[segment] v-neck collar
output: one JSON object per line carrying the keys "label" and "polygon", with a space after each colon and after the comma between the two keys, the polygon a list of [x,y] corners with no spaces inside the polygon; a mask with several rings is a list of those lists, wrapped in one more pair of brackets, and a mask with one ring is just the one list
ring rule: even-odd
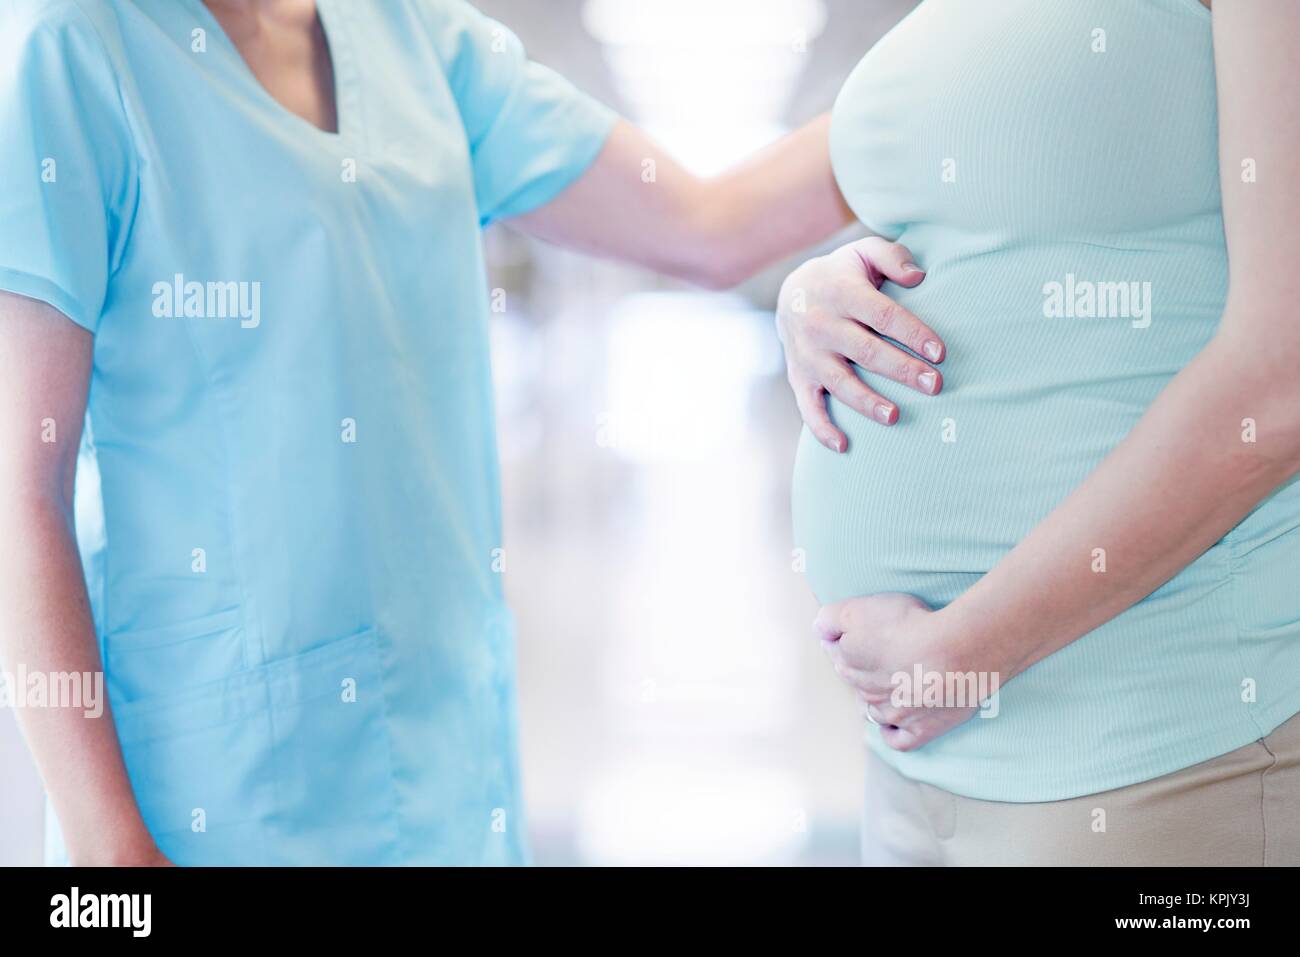
{"label": "v-neck collar", "polygon": [[219,20],[202,0],[187,0],[191,5],[198,7],[206,29],[225,50],[235,58],[238,72],[255,91],[259,100],[286,122],[296,124],[322,141],[329,143],[342,143],[356,140],[360,125],[356,114],[359,104],[356,94],[356,71],[344,19],[332,0],[316,0],[317,13],[324,35],[333,70],[335,119],[337,131],[324,130],[288,108],[272,95],[257,77]]}

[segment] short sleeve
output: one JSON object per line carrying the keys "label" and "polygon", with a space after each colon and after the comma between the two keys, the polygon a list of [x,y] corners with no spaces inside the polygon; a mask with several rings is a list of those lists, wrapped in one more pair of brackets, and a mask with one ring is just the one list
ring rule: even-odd
{"label": "short sleeve", "polygon": [[17,0],[0,6],[0,289],[49,303],[88,331],[95,333],[134,205],[134,154],[116,81],[100,34],[75,3],[57,2],[38,5]]}
{"label": "short sleeve", "polygon": [[519,215],[544,205],[587,170],[601,150],[616,119],[616,113],[580,91],[554,71],[529,60],[519,39],[508,29],[460,0],[441,3],[447,14],[439,44],[450,52],[444,65],[469,139],[478,210],[483,224]]}

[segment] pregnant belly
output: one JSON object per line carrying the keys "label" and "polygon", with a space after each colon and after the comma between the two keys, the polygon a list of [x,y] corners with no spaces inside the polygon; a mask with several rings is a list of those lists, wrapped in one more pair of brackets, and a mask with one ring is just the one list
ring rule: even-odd
{"label": "pregnant belly", "polygon": [[908,417],[890,430],[860,418],[854,411],[835,403],[831,414],[850,438],[849,452],[840,455],[823,448],[806,429],[801,437],[795,463],[792,504],[796,547],[803,550],[807,580],[822,603],[883,591],[911,592],[936,607],[948,603],[982,576],[1075,486],[1105,451],[1101,436],[1064,435],[1056,421],[1048,421],[1043,403],[1021,414],[991,399],[985,404],[935,399],[932,408],[905,402]]}
{"label": "pregnant belly", "polygon": [[[1064,261],[1079,269],[1084,255],[1070,247],[1032,257],[1001,255],[936,263],[925,283],[913,291],[887,285],[883,290],[934,326],[949,344],[944,393],[928,398],[877,378],[871,384],[900,403],[900,424],[886,429],[833,400],[830,414],[849,437],[849,451],[839,455],[824,448],[805,430],[799,442],[792,487],[795,546],[803,550],[807,580],[822,603],[880,591],[905,591],[938,606],[948,603],[986,572],[1076,487],[1129,432],[1167,382],[1212,336],[1220,303],[1212,290],[1181,287],[1183,302],[1169,301],[1149,327],[1138,328],[1123,318],[1045,318],[1041,277],[1065,273]],[[1031,266],[1032,283],[1021,278],[1026,260]],[[1020,266],[1014,273],[998,268],[1003,261]],[[1091,549],[1078,560],[1089,568]]]}

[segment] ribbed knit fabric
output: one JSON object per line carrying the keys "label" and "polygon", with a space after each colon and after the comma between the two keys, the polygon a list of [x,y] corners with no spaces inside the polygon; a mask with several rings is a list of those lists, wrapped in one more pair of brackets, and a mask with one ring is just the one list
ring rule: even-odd
{"label": "ribbed knit fabric", "polygon": [[[1195,0],[987,0],[926,0],[869,53],[845,85],[835,109],[831,148],[839,184],[856,212],[873,230],[908,245],[929,275],[915,291],[887,284],[885,291],[938,329],[950,347],[942,396],[925,399],[877,377],[872,384],[901,402],[902,420],[886,429],[833,402],[832,414],[852,443],[844,456],[824,450],[805,430],[793,478],[796,543],[806,552],[808,581],[823,602],[883,591],[909,592],[938,607],[951,601],[988,571],[1089,474],[1135,424],[1161,390],[1211,338],[1222,315],[1228,283],[1219,186],[1214,74],[1209,13]],[[977,718],[910,754],[892,752],[869,729],[868,742],[887,762],[909,777],[978,799],[1027,802],[1063,799],[1147,780],[1219,755],[1259,738],[1300,710],[1300,485],[1292,484],[1269,499],[1222,541],[1152,596],[1005,685],[996,719]],[[1092,554],[1082,554],[1079,574],[1094,575]]]}

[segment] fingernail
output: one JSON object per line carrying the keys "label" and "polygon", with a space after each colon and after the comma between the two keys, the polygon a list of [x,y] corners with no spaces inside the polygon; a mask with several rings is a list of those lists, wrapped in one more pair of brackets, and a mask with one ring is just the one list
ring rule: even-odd
{"label": "fingernail", "polygon": [[942,353],[940,344],[934,340],[927,340],[923,346],[923,351],[926,356],[933,361],[938,361]]}
{"label": "fingernail", "polygon": [[888,424],[893,411],[891,407],[887,405],[882,404],[875,407],[875,417],[884,424]]}
{"label": "fingernail", "polygon": [[842,444],[842,440],[838,437],[828,437],[825,441],[828,446],[835,452],[843,452]]}
{"label": "fingernail", "polygon": [[913,262],[906,262],[901,267],[902,271],[909,273],[917,273],[922,274],[925,272]]}
{"label": "fingernail", "polygon": [[924,390],[929,393],[934,393],[937,385],[937,375],[933,372],[926,372],[918,375],[918,382]]}

